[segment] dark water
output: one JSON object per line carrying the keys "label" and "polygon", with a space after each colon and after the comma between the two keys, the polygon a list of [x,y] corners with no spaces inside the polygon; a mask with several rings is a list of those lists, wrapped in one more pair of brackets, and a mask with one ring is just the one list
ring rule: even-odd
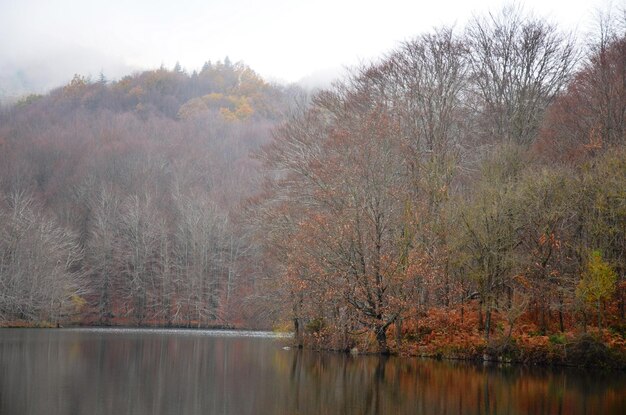
{"label": "dark water", "polygon": [[0,333],[0,415],[39,414],[220,414],[626,414],[626,375],[622,373],[592,374],[576,371],[489,367],[405,358],[385,358],[284,350],[281,340],[251,334],[176,330],[25,330],[2,329]]}

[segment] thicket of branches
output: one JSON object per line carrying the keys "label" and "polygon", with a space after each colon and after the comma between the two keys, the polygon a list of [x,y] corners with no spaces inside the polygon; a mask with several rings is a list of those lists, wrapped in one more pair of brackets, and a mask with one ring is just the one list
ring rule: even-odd
{"label": "thicket of branches", "polygon": [[463,31],[443,27],[407,42],[377,63],[360,67],[347,79],[313,97],[311,105],[276,129],[274,141],[260,153],[266,177],[264,190],[250,205],[250,227],[254,230],[263,264],[258,268],[265,290],[258,300],[284,319],[292,319],[298,341],[346,350],[356,346],[388,351],[391,326],[396,328],[395,348],[408,338],[419,339],[441,327],[423,324],[442,309],[448,324],[458,327],[473,321],[467,333],[489,340],[494,333],[510,338],[518,322],[524,320],[525,330],[548,334],[589,325],[623,327],[626,256],[626,24],[620,17],[602,21],[599,34],[584,51],[577,47],[572,37],[548,22],[512,7],[498,13],[474,18]]}

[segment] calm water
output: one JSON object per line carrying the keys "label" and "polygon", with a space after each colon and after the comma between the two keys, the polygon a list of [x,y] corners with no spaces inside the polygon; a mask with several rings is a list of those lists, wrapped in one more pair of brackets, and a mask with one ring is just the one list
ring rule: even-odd
{"label": "calm water", "polygon": [[0,415],[39,414],[378,414],[626,414],[626,375],[622,373],[601,375],[574,371],[562,371],[516,368],[499,368],[402,358],[385,358],[284,350],[282,341],[255,333],[173,330],[108,330],[90,329],[22,330],[2,329],[0,333]]}

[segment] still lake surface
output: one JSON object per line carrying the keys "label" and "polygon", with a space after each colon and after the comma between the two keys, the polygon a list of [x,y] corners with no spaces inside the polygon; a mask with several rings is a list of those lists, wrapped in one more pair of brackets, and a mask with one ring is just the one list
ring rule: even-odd
{"label": "still lake surface", "polygon": [[626,373],[589,373],[576,370],[512,367],[507,368],[407,358],[350,355],[283,349],[286,340],[272,337],[271,333],[194,330],[108,329],[0,329],[0,415],[38,414],[238,414],[546,414],[626,414]]}

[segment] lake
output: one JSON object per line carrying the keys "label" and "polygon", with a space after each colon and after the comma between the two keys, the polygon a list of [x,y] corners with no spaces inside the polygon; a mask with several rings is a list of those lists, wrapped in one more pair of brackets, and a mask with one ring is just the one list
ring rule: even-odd
{"label": "lake", "polygon": [[626,414],[626,375],[622,373],[591,373],[575,370],[517,367],[500,367],[396,357],[362,356],[284,349],[286,340],[274,338],[271,333],[194,330],[108,329],[0,329],[0,415],[43,414],[325,414]]}

